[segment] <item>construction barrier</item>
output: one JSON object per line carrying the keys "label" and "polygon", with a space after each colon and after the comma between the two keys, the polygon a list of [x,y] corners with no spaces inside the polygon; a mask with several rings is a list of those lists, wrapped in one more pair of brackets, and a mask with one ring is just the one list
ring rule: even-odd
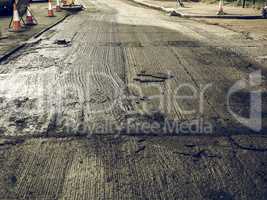
{"label": "construction barrier", "polygon": [[223,9],[224,4],[224,0],[220,0],[219,2],[219,6],[218,10],[217,15],[225,15],[226,13],[224,11],[224,7]]}
{"label": "construction barrier", "polygon": [[23,29],[21,23],[21,18],[17,9],[17,6],[15,2],[13,4],[13,16],[10,23],[9,27],[9,31],[12,32],[19,32],[24,31],[24,27]]}
{"label": "construction barrier", "polygon": [[56,3],[56,9],[55,7],[56,12],[60,12],[61,10],[60,5],[60,1],[58,0],[56,1],[57,5]]}
{"label": "construction barrier", "polygon": [[54,12],[53,11],[52,4],[51,0],[48,0],[48,15],[46,16],[50,17],[54,17]]}
{"label": "construction barrier", "polygon": [[37,21],[32,14],[30,7],[30,3],[27,8],[26,21],[26,25],[30,26],[35,25],[37,25]]}

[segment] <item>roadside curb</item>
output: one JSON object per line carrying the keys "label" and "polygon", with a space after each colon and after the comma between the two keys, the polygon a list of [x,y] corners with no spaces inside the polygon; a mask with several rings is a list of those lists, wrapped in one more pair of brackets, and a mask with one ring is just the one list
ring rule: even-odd
{"label": "roadside curb", "polygon": [[39,32],[38,32],[31,37],[26,41],[22,43],[21,43],[17,46],[6,51],[4,54],[0,55],[0,64],[13,54],[18,51],[26,45],[28,40],[31,38],[37,39],[35,38],[37,38],[44,33],[49,30],[63,21],[72,14],[68,13],[65,13],[67,14],[61,18],[51,25],[45,28]]}
{"label": "roadside curb", "polygon": [[6,54],[5,52],[4,54],[0,56],[0,64],[10,56],[22,48],[26,45],[26,43],[22,43],[17,46],[7,51],[6,50]]}
{"label": "roadside curb", "polygon": [[162,11],[168,14],[170,14],[170,16],[174,16],[186,18],[208,18],[225,19],[263,19],[261,15],[250,16],[242,15],[205,15],[193,15],[185,14],[176,10],[171,8],[167,8],[151,4],[138,1],[139,0],[128,0],[137,4],[150,8],[157,10]]}
{"label": "roadside curb", "polygon": [[173,10],[171,13],[171,16],[177,16],[185,18],[206,18],[223,19],[263,19],[262,16],[258,15],[252,16],[240,15],[209,15],[211,16],[207,15],[192,15],[184,14],[184,13]]}
{"label": "roadside curb", "polygon": [[68,13],[65,13],[67,14],[58,20],[58,21],[51,25],[45,28],[39,32],[33,35],[33,38],[37,39],[35,38],[37,38],[44,33],[49,30],[63,21],[72,14]]}
{"label": "roadside curb", "polygon": [[158,10],[165,12],[170,13],[173,11],[175,10],[168,10],[164,7],[159,6],[155,5],[142,2],[141,2],[137,0],[128,0],[131,1],[137,4],[147,7]]}

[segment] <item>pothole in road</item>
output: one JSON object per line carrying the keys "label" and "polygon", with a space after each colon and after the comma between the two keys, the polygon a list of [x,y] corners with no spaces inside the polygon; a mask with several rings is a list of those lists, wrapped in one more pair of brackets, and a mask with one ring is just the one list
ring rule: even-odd
{"label": "pothole in road", "polygon": [[159,72],[157,73],[149,73],[145,71],[141,71],[140,73],[136,74],[137,77],[132,80],[142,83],[159,83],[164,82],[168,79],[171,79],[175,76],[168,74]]}
{"label": "pothole in road", "polygon": [[58,39],[56,40],[55,40],[54,44],[61,45],[65,47],[71,46],[71,41],[67,41],[66,39]]}

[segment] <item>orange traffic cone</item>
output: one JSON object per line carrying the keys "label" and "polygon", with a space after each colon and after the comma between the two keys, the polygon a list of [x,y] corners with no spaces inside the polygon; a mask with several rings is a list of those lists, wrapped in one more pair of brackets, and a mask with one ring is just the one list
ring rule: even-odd
{"label": "orange traffic cone", "polygon": [[57,11],[55,12],[60,12],[61,11],[60,4],[59,0],[57,0],[57,4],[55,10]]}
{"label": "orange traffic cone", "polygon": [[29,7],[31,6],[29,4],[27,8],[26,21],[26,25],[31,26],[31,25],[35,25],[38,23],[34,22],[34,20],[32,14]]}
{"label": "orange traffic cone", "polygon": [[217,14],[218,15],[225,15],[226,13],[224,11],[223,7],[224,3],[223,0],[220,0],[219,4],[219,8]]}
{"label": "orange traffic cone", "polygon": [[54,12],[53,12],[51,0],[48,0],[48,17],[54,17]]}
{"label": "orange traffic cone", "polygon": [[13,3],[13,13],[12,28],[8,30],[10,31],[13,32],[19,32],[23,31],[20,21],[20,19],[18,11],[16,5],[16,3]]}

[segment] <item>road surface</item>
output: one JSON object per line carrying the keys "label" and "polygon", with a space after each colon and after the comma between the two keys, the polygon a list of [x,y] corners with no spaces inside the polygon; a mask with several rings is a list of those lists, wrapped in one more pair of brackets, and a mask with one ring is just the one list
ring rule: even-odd
{"label": "road surface", "polygon": [[[205,24],[191,20],[169,17],[157,11],[144,8],[123,0],[99,0],[90,2],[83,0],[86,10],[70,17],[38,38],[30,40],[27,46],[0,65],[0,138],[0,192],[4,199],[225,199],[267,199],[267,167],[266,112],[266,63],[262,55],[266,55],[266,41],[251,40],[244,35],[218,26]],[[250,115],[251,107],[264,114],[255,117],[250,124],[241,120]],[[250,106],[250,98],[255,103],[261,107]],[[262,98],[256,95],[258,90],[262,91]]]}

